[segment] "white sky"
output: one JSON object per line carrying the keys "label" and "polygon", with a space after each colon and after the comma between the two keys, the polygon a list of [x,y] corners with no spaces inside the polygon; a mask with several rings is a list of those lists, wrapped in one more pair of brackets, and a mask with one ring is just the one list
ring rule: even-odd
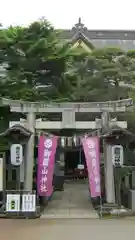
{"label": "white sky", "polygon": [[22,25],[27,24],[42,17],[46,18],[52,23],[54,27],[59,28],[71,28],[77,22],[79,17],[81,17],[83,22],[87,28],[92,29],[135,29],[135,0],[74,0],[65,0],[67,1],[61,0],[0,0],[0,22],[5,27],[12,24],[15,25]]}

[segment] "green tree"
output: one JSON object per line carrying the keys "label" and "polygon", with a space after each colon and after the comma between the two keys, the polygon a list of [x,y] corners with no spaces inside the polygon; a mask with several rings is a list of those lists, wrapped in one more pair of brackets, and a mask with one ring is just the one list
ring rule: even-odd
{"label": "green tree", "polygon": [[28,27],[11,27],[5,30],[0,30],[0,63],[7,63],[8,65],[6,78],[0,81],[0,94],[3,96],[10,97],[16,99],[21,99],[33,101],[47,100],[74,101],[100,101],[121,99],[129,96],[130,89],[122,88],[120,84],[121,82],[132,83],[134,80],[134,74],[135,64],[133,51],[126,53],[120,49],[114,48],[94,49],[90,54],[76,49],[70,49],[70,46],[66,43],[65,45],[59,38],[59,34],[46,20],[42,19],[41,21],[35,22]]}
{"label": "green tree", "polygon": [[[94,49],[91,54],[82,53],[77,55],[77,54],[73,56],[71,63],[72,68],[68,71],[74,79],[73,84],[74,86],[72,95],[72,99],[84,101],[96,101],[115,100],[125,98],[129,96],[130,89],[121,87],[121,82],[127,83],[131,83],[134,78],[134,66],[135,68],[134,60],[129,57],[126,53],[119,49],[113,48],[105,48],[103,49]],[[130,64],[132,61],[132,65]]]}
{"label": "green tree", "polygon": [[[8,64],[7,71],[6,81],[6,85],[9,91],[5,89],[3,95],[7,96],[9,93],[9,97],[29,100],[33,101],[47,99],[55,99],[65,91],[64,73],[66,68],[68,53],[69,48],[67,44],[63,45],[60,41],[58,37],[58,33],[54,29],[46,20],[42,19],[42,20],[33,23],[28,27],[10,27],[6,30],[1,31],[0,40],[1,58],[1,62]],[[39,95],[39,89],[42,90]]]}

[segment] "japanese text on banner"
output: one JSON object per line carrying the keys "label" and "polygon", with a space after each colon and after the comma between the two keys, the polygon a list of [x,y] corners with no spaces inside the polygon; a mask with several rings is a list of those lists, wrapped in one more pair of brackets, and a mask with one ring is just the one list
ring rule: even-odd
{"label": "japanese text on banner", "polygon": [[46,184],[48,179],[47,180],[48,173],[48,169],[49,161],[51,154],[51,150],[49,149],[52,145],[52,141],[49,139],[47,139],[44,143],[44,151],[43,162],[42,166],[41,179],[40,188],[41,192],[47,192],[47,188]]}
{"label": "japanese text on banner", "polygon": [[95,142],[91,140],[88,140],[87,143],[89,151],[89,155],[91,156],[92,172],[93,172],[94,178],[96,189],[95,188],[96,192],[98,192],[100,191],[100,178],[98,172],[97,166],[97,162],[96,157],[97,159],[96,147]]}

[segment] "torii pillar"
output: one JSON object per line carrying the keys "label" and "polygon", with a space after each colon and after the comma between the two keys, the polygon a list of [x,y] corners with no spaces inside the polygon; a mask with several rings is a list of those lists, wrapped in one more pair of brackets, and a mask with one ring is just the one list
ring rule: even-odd
{"label": "torii pillar", "polygon": [[[106,200],[108,204],[115,204],[115,195],[114,178],[114,172],[113,168],[112,157],[111,146],[104,141],[106,140],[103,140],[103,144],[104,158],[104,168],[105,180],[105,184]],[[109,113],[107,112],[103,112],[101,116],[102,122],[102,126],[103,130],[108,130],[109,128]]]}
{"label": "torii pillar", "polygon": [[35,130],[35,121],[36,117],[34,112],[29,112],[27,115],[27,124],[29,131],[30,129],[32,133],[28,141],[26,149],[26,160],[25,173],[24,190],[28,191],[32,191],[32,187],[33,183],[32,181],[33,177],[33,173],[34,159],[34,152]]}

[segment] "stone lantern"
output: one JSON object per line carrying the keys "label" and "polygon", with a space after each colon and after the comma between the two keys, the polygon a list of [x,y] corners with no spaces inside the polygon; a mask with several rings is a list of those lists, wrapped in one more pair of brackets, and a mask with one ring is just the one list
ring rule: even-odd
{"label": "stone lantern", "polygon": [[[3,183],[5,184],[4,189],[9,190],[19,190],[24,188],[25,175],[26,163],[26,154],[27,144],[29,139],[31,135],[31,131],[24,127],[19,124],[18,124],[9,128],[4,132],[0,134],[0,138],[5,138],[8,145],[7,149],[8,149],[5,153],[5,159],[3,167],[4,179]],[[15,161],[17,160],[19,161],[20,157],[21,159],[20,165],[19,162],[15,164],[11,161]],[[21,152],[18,151],[21,149]],[[12,149],[13,151],[10,150]]]}

